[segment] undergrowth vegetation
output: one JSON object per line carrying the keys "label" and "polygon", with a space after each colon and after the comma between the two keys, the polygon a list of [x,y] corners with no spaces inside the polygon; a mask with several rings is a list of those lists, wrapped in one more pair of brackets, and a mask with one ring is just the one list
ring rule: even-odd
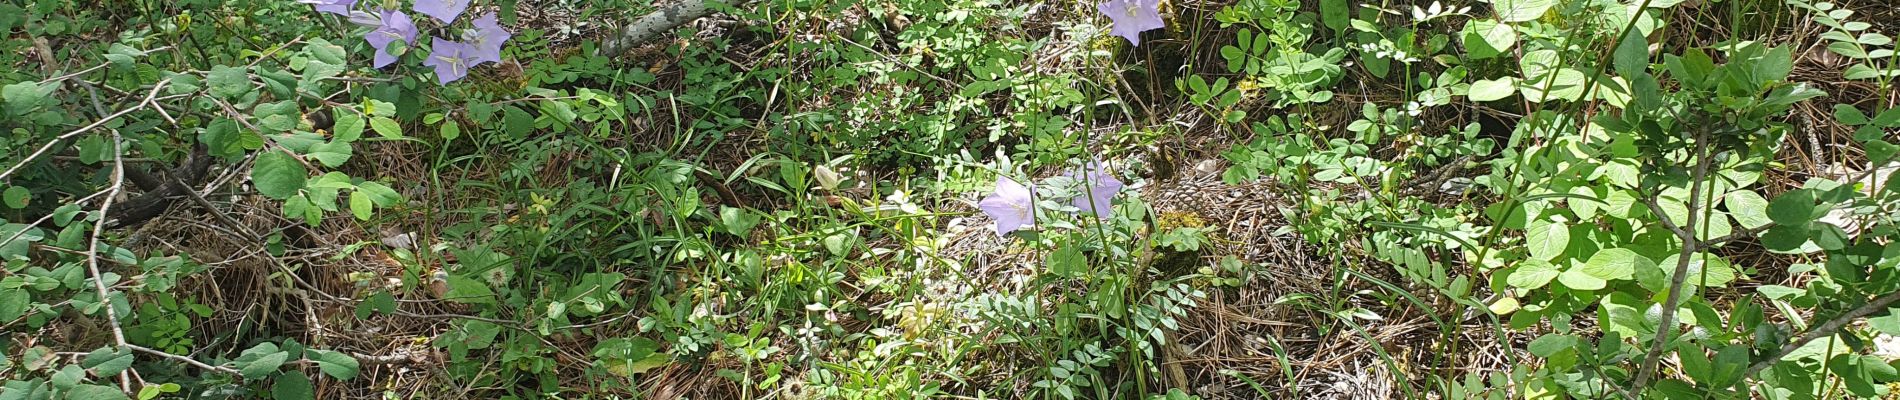
{"label": "undergrowth vegetation", "polygon": [[[947,398],[1126,399],[1377,398],[1438,399],[1884,399],[1900,393],[1900,55],[1900,9],[1879,0],[1229,0],[1225,1],[757,0],[717,4],[599,0],[0,1],[0,397],[0,399],[333,398],[842,399]],[[668,34],[640,44],[605,46],[650,22],[658,15]]]}

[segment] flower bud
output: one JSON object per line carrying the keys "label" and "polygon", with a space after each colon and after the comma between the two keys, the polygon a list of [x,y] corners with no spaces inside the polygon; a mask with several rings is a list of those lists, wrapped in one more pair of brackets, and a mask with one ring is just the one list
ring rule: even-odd
{"label": "flower bud", "polygon": [[819,185],[827,191],[835,191],[842,182],[842,176],[828,167],[823,165],[819,165],[813,168],[813,174]]}

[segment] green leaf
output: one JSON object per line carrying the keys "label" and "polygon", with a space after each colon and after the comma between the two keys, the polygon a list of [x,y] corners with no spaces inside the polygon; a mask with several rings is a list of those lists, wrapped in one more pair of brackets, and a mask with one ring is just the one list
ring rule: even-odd
{"label": "green leaf", "polygon": [[1682,51],[1682,56],[1670,55],[1665,56],[1665,63],[1671,74],[1684,81],[1694,88],[1704,87],[1707,83],[1710,73],[1715,70],[1713,59],[1699,49],[1691,48]]}
{"label": "green leaf", "polygon": [[1528,100],[1537,101],[1559,100],[1574,101],[1580,99],[1584,93],[1587,76],[1584,72],[1570,68],[1561,68],[1554,70],[1554,75],[1542,75],[1526,78],[1527,85],[1520,87],[1520,91]]}
{"label": "green leaf", "polygon": [[1753,229],[1773,223],[1772,219],[1767,216],[1767,210],[1769,203],[1764,197],[1751,190],[1740,190],[1726,194],[1722,201],[1728,212],[1743,228]]}
{"label": "green leaf", "polygon": [[1778,300],[1786,300],[1791,297],[1804,295],[1806,291],[1801,289],[1778,285],[1764,285],[1757,288],[1757,291],[1768,298]]}
{"label": "green leaf", "polygon": [[1321,0],[1320,5],[1322,20],[1323,24],[1336,32],[1346,30],[1351,19],[1350,15],[1353,7],[1345,0]]}
{"label": "green leaf", "polygon": [[1571,268],[1558,275],[1557,280],[1565,286],[1575,290],[1589,291],[1601,289],[1607,287],[1607,282],[1604,280],[1591,275],[1583,271],[1582,268]]}
{"label": "green leaf", "polygon": [[1630,29],[1621,40],[1615,50],[1613,57],[1614,66],[1617,74],[1627,77],[1633,77],[1647,72],[1649,62],[1648,41],[1638,30]]}
{"label": "green leaf", "polygon": [[450,275],[447,280],[449,289],[445,295],[446,299],[453,302],[476,304],[494,304],[494,292],[483,281],[460,275]]}
{"label": "green leaf", "polygon": [[207,74],[207,80],[211,94],[226,99],[234,99],[249,93],[253,88],[249,75],[249,66],[243,66],[233,67],[220,65],[212,68]]}
{"label": "green leaf", "polygon": [[252,171],[252,180],[259,193],[275,199],[286,199],[294,195],[306,185],[308,178],[308,173],[304,166],[290,155],[281,151],[271,151],[258,156]]}
{"label": "green leaf", "polygon": [[309,150],[308,156],[315,159],[324,166],[331,167],[336,167],[341,165],[349,160],[353,153],[353,147],[346,142],[336,141],[314,144]]}
{"label": "green leaf", "polygon": [[1638,269],[1652,269],[1658,267],[1654,261],[1631,250],[1620,248],[1603,249],[1594,255],[1581,267],[1584,273],[1605,280],[1619,280],[1630,279]]}
{"label": "green leaf", "polygon": [[259,104],[254,108],[254,117],[257,121],[257,127],[265,130],[269,133],[281,133],[297,128],[301,117],[300,111],[296,103],[289,101],[281,101]]}
{"label": "green leaf", "polygon": [[0,197],[6,206],[10,208],[18,209],[26,207],[31,197],[31,192],[27,188],[19,186],[9,186]]}
{"label": "green leaf", "polygon": [[91,370],[95,376],[108,376],[115,375],[129,368],[135,360],[134,355],[128,350],[116,349],[112,347],[103,347],[90,352],[81,365]]}
{"label": "green leaf", "polygon": [[1528,350],[1534,355],[1547,358],[1566,350],[1574,349],[1578,345],[1579,340],[1576,336],[1559,334],[1551,333],[1553,334],[1546,334],[1534,340],[1528,344]]}
{"label": "green leaf", "polygon": [[1778,225],[1768,229],[1761,236],[1763,246],[1772,252],[1784,254],[1799,254],[1820,250],[1808,240],[1810,231],[1806,223],[1799,225]]}
{"label": "green leaf", "polygon": [[1088,271],[1086,258],[1076,246],[1063,246],[1050,254],[1047,261],[1051,272],[1057,276],[1068,277],[1080,276]]}
{"label": "green leaf", "polygon": [[[1892,127],[1900,124],[1900,107],[1894,107],[1881,112],[1870,121],[1873,124]],[[1900,78],[1900,75],[1895,76]],[[1899,69],[1894,71],[1900,71]]]}
{"label": "green leaf", "polygon": [[746,237],[757,224],[761,221],[762,217],[756,213],[749,212],[745,209],[721,205],[719,215],[721,225],[727,232],[735,236]]}
{"label": "green leaf", "polygon": [[393,312],[396,308],[396,304],[393,295],[385,291],[378,291],[371,295],[364,301],[358,304],[355,310],[355,314],[358,319],[366,319],[374,312],[388,313]]}
{"label": "green leaf", "polygon": [[57,388],[65,389],[69,389],[86,380],[86,374],[83,368],[75,364],[68,364],[57,371],[49,378],[49,382]]}
{"label": "green leaf", "polygon": [[1507,277],[1507,282],[1510,286],[1523,289],[1536,289],[1544,286],[1553,279],[1557,277],[1560,273],[1555,266],[1546,261],[1535,259],[1528,259],[1519,264],[1516,270]]}
{"label": "green leaf", "polygon": [[1461,33],[1461,38],[1468,54],[1473,59],[1483,59],[1495,57],[1507,52],[1514,47],[1517,41],[1517,33],[1513,26],[1488,19],[1473,19],[1465,25]]}
{"label": "green leaf", "polygon": [[[32,303],[27,289],[19,287],[0,287],[0,321],[6,321],[10,322],[23,316],[28,308]],[[11,235],[4,231],[0,231],[0,235]]]}
{"label": "green leaf", "polygon": [[350,380],[359,374],[360,369],[358,360],[344,353],[326,350],[312,349],[306,351],[306,358],[316,363],[321,371],[327,375],[340,380]]}
{"label": "green leaf", "polygon": [[57,85],[41,85],[35,82],[23,81],[0,87],[0,101],[4,102],[8,113],[14,115],[26,115],[41,107],[54,102],[54,100],[50,97]]}
{"label": "green leaf", "polygon": [[309,400],[314,399],[314,391],[311,381],[302,372],[292,371],[276,378],[271,388],[272,400]]}
{"label": "green leaf", "polygon": [[464,324],[463,329],[466,333],[466,343],[470,349],[485,349],[492,346],[501,329],[500,325],[491,322],[475,320],[470,320]]}
{"label": "green leaf", "polygon": [[1532,258],[1547,261],[1553,260],[1564,252],[1570,241],[1570,234],[1567,226],[1550,220],[1538,220],[1532,222],[1527,228],[1525,233],[1526,245]]}
{"label": "green leaf", "polygon": [[1469,86],[1468,97],[1473,101],[1493,101],[1507,98],[1517,92],[1517,80],[1513,77],[1505,77],[1497,80],[1480,79],[1474,82]]}
{"label": "green leaf", "polygon": [[533,116],[517,107],[510,106],[505,109],[504,118],[504,129],[506,133],[512,137],[519,138],[523,137],[534,128],[534,120]]}
{"label": "green leaf", "polygon": [[1493,0],[1494,8],[1499,18],[1505,22],[1519,22],[1535,20],[1542,16],[1545,12],[1555,4],[1556,0]]}
{"label": "green leaf", "polygon": [[1846,104],[1835,104],[1833,107],[1833,114],[1839,123],[1852,126],[1857,126],[1866,124],[1871,121],[1868,116],[1863,113],[1859,109],[1852,105]]}
{"label": "green leaf", "polygon": [[95,385],[87,385],[79,385],[71,388],[64,393],[64,398],[71,399],[100,400],[124,400],[130,398],[118,388],[109,386]]}
{"label": "green leaf", "polygon": [[1727,214],[1719,212],[1710,212],[1697,221],[1696,226],[1691,228],[1695,236],[1701,240],[1711,240],[1717,238],[1725,237],[1733,233],[1733,227]]}
{"label": "green leaf", "polygon": [[630,376],[642,373],[670,362],[671,358],[668,354],[659,351],[658,343],[646,338],[635,337],[633,338],[618,338],[606,340],[597,345],[593,353],[610,372],[622,376]]}
{"label": "green leaf", "polygon": [[1781,225],[1796,226],[1804,226],[1815,219],[1816,206],[1815,201],[1815,194],[1812,189],[1799,189],[1784,193],[1773,200],[1767,207],[1767,216],[1774,222]]}
{"label": "green leaf", "polygon": [[243,351],[237,359],[233,360],[233,364],[239,369],[241,375],[248,379],[260,379],[278,371],[279,367],[288,360],[288,353],[280,350],[276,344],[269,342],[264,342]]}
{"label": "green leaf", "polygon": [[1793,68],[1793,60],[1792,51],[1789,46],[1780,46],[1771,49],[1759,59],[1755,63],[1753,72],[1755,73],[1753,78],[1758,82],[1778,82],[1786,80]]}
{"label": "green leaf", "polygon": [[461,135],[461,127],[455,120],[448,120],[439,127],[439,134],[445,141],[452,141]]}
{"label": "green leaf", "polygon": [[1882,333],[1895,336],[1900,336],[1900,308],[1892,307],[1887,309],[1887,315],[1867,319],[1869,326]]}
{"label": "green leaf", "polygon": [[371,201],[377,206],[382,207],[393,206],[401,203],[402,199],[400,195],[391,188],[379,182],[373,181],[363,181],[355,185],[356,192],[362,193],[370,197]]}
{"label": "green leaf", "polygon": [[1810,239],[1819,247],[1824,250],[1840,250],[1847,247],[1853,240],[1843,229],[1830,223],[1817,223],[1811,225]]}
{"label": "green leaf", "polygon": [[373,205],[369,197],[361,192],[353,192],[349,196],[349,207],[353,215],[360,220],[365,221],[369,220],[372,215]]}
{"label": "green leaf", "polygon": [[850,235],[842,232],[824,237],[822,241],[823,245],[829,253],[835,256],[843,256],[849,253],[852,248],[853,243]]}
{"label": "green leaf", "polygon": [[363,132],[365,125],[363,118],[351,109],[343,107],[337,107],[333,110],[334,120],[332,128],[332,140],[343,143],[349,143],[358,140]]}
{"label": "green leaf", "polygon": [[399,124],[391,118],[378,116],[371,119],[369,123],[373,130],[381,136],[385,138],[396,139],[404,137],[403,133]]}
{"label": "green leaf", "polygon": [[332,43],[324,39],[318,38],[310,40],[303,49],[315,59],[324,62],[334,64],[342,64],[346,62],[345,58],[346,54],[345,50],[340,46]]}
{"label": "green leaf", "polygon": [[[1636,298],[1624,292],[1617,291],[1603,297],[1599,304],[1599,319],[1602,324],[1601,329],[1607,332],[1612,332],[1624,337],[1644,337],[1654,333],[1653,323],[1647,319],[1643,310],[1648,309],[1650,304]],[[1609,346],[1607,341],[1604,346]]]}
{"label": "green leaf", "polygon": [[[1719,256],[1707,253],[1697,253],[1691,255],[1687,267],[1685,282],[1691,285],[1706,287],[1724,287],[1736,278],[1736,272],[1728,261]],[[1673,275],[1675,267],[1680,259],[1680,255],[1672,255],[1661,262],[1666,277]]]}

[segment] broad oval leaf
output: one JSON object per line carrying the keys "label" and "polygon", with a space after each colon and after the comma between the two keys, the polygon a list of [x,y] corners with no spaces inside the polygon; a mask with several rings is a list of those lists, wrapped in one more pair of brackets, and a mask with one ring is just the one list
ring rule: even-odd
{"label": "broad oval leaf", "polygon": [[308,180],[308,173],[304,166],[290,155],[281,151],[271,151],[258,156],[252,171],[252,180],[259,193],[275,199],[286,199],[296,194],[300,190],[304,188]]}
{"label": "broad oval leaf", "polygon": [[1654,261],[1631,250],[1620,248],[1603,249],[1593,255],[1589,259],[1581,268],[1586,274],[1605,280],[1623,280],[1632,278],[1638,269],[1653,269],[1658,266]]}
{"label": "broad oval leaf", "polygon": [[1566,225],[1547,220],[1533,221],[1526,230],[1525,236],[1527,249],[1533,258],[1548,261],[1553,260],[1564,252],[1570,240],[1569,230]]}

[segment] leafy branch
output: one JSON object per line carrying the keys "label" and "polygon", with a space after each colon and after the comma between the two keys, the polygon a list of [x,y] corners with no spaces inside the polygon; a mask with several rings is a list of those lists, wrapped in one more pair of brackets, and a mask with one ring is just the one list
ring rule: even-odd
{"label": "leafy branch", "polygon": [[1773,365],[1808,343],[1823,337],[1828,337],[1857,320],[1885,310],[1888,306],[1900,301],[1900,292],[1891,292],[1884,295],[1874,298],[1867,303],[1841,314],[1810,330],[1780,347],[1775,354],[1757,361],[1749,366],[1742,376],[1746,377],[1752,376]]}

